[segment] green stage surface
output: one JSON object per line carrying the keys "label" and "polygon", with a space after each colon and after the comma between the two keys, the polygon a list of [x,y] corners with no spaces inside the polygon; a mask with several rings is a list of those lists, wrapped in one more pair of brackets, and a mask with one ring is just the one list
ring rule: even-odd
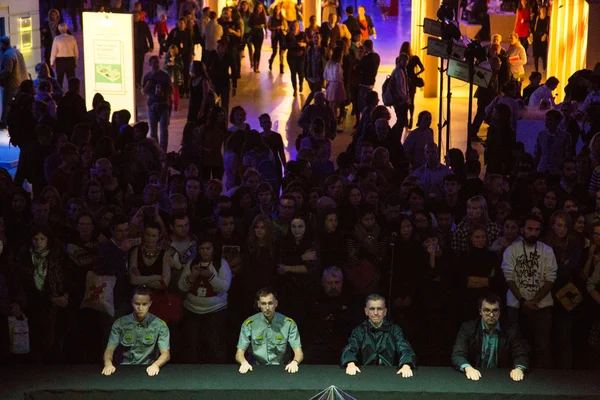
{"label": "green stage surface", "polygon": [[329,386],[334,385],[357,399],[425,399],[429,400],[460,399],[582,399],[600,399],[600,374],[596,371],[531,371],[522,382],[510,381],[508,370],[484,370],[482,379],[477,382],[468,381],[464,375],[449,368],[424,367],[416,370],[414,378],[404,379],[396,375],[396,369],[384,367],[363,367],[361,373],[353,377],[347,376],[341,368],[334,366],[301,365],[298,374],[285,373],[283,367],[261,366],[254,367],[254,371],[245,375],[238,374],[236,365],[166,365],[157,377],[148,377],[143,366],[118,367],[115,375],[108,377],[101,376],[101,365],[36,367],[20,366],[0,368],[0,400],[37,399],[87,399],[93,400],[106,399],[114,400],[157,399],[161,400],[186,399],[233,399],[237,400],[256,399],[309,399]]}

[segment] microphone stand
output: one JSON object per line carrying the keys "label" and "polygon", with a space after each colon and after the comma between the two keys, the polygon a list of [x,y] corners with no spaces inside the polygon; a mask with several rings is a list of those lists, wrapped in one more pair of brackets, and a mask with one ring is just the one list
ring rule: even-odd
{"label": "microphone stand", "polygon": [[393,306],[392,291],[392,287],[394,268],[395,245],[395,241],[397,237],[397,234],[393,233],[391,236],[390,244],[389,245],[391,249],[390,266],[389,280],[388,291],[388,299],[389,303],[388,310],[388,318],[391,319],[392,315]]}

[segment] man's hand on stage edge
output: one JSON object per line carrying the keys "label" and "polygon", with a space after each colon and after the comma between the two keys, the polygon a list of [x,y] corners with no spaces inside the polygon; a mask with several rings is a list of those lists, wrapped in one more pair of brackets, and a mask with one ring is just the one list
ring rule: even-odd
{"label": "man's hand on stage edge", "polygon": [[408,378],[413,376],[413,372],[411,368],[408,364],[404,364],[398,371],[397,374],[402,376],[404,378]]}
{"label": "man's hand on stage edge", "polygon": [[285,370],[286,371],[293,374],[297,372],[299,368],[298,367],[299,365],[297,361],[293,360],[288,364],[286,365]]}
{"label": "man's hand on stage edge", "polygon": [[116,369],[112,363],[110,364],[105,364],[105,365],[102,371],[102,375],[109,376],[113,374],[116,370]]}
{"label": "man's hand on stage edge", "polygon": [[249,371],[253,371],[253,369],[251,365],[247,362],[240,364],[239,371],[242,375],[243,374],[247,373]]}
{"label": "man's hand on stage edge", "polygon": [[510,372],[510,376],[513,381],[522,381],[524,378],[524,373],[522,369],[518,368],[515,368]]}
{"label": "man's hand on stage edge", "polygon": [[155,364],[151,364],[146,370],[148,376],[155,376],[159,374],[160,368]]}
{"label": "man's hand on stage edge", "polygon": [[351,362],[347,364],[346,370],[346,374],[353,376],[357,374],[355,373],[359,373],[361,372],[354,362]]}
{"label": "man's hand on stage edge", "polygon": [[470,366],[467,366],[464,371],[466,376],[469,380],[478,381],[481,377],[481,373],[476,369]]}

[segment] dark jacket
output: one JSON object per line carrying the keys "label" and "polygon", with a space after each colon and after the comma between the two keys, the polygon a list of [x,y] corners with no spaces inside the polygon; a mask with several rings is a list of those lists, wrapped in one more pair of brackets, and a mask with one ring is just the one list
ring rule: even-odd
{"label": "dark jacket", "polygon": [[143,21],[139,21],[134,23],[134,48],[135,52],[146,53],[153,50],[153,39],[149,27],[147,23]]}
{"label": "dark jacket", "polygon": [[[453,349],[451,358],[453,367],[458,370],[462,365],[468,364],[477,369],[481,367],[481,356],[483,340],[483,332],[481,318],[463,323],[457,336]],[[498,340],[497,367],[502,368],[513,368],[518,365],[529,368],[529,347],[521,335],[517,325],[507,326],[501,320]]]}
{"label": "dark jacket", "polygon": [[347,27],[350,32],[352,36],[359,35],[361,35],[361,25],[358,20],[358,19],[353,16],[354,15],[349,15],[345,21],[342,23]]}
{"label": "dark jacket", "polygon": [[380,63],[380,56],[376,53],[372,52],[373,53],[366,54],[361,60],[360,59],[358,73],[359,71],[360,85],[374,86],[378,70]]}
{"label": "dark jacket", "polygon": [[192,36],[189,30],[185,29],[181,30],[177,27],[171,30],[166,41],[166,48],[172,45],[174,45],[179,49],[179,53],[182,57],[187,56],[192,54],[193,50],[193,43]]}
{"label": "dark jacket", "polygon": [[221,58],[217,53],[212,57],[210,57],[206,67],[212,83],[216,87],[221,87],[228,86],[230,81],[233,88],[237,88],[237,81],[238,71],[233,56],[228,52]]}
{"label": "dark jacket", "polygon": [[407,364],[414,368],[416,360],[416,355],[410,345],[404,338],[402,329],[398,326],[385,319],[381,327],[376,329],[367,319],[357,327],[353,329],[348,345],[345,347],[341,357],[341,365],[345,367],[349,362],[354,362],[358,365],[375,365],[396,366],[400,367]]}
{"label": "dark jacket", "polygon": [[70,139],[75,125],[76,125],[85,121],[87,111],[84,98],[79,93],[72,91],[67,91],[62,99],[58,103],[57,113],[58,125],[61,131],[65,132]]}

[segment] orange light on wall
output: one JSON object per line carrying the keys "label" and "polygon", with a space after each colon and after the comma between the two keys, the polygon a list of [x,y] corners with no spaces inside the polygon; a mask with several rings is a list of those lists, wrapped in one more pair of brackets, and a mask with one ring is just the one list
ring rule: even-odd
{"label": "orange light on wall", "polygon": [[564,100],[564,88],[567,84],[567,80],[573,73],[586,67],[586,59],[588,40],[589,6],[586,0],[554,0],[551,12],[548,54],[548,64],[547,77],[554,76],[560,80],[556,101],[558,102]]}

